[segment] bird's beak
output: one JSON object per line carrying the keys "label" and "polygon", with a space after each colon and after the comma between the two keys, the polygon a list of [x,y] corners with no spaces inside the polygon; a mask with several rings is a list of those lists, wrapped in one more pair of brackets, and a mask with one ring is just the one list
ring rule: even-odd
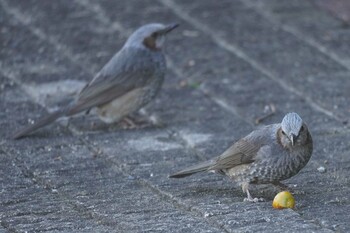
{"label": "bird's beak", "polygon": [[293,134],[290,135],[290,140],[292,144],[293,147],[296,141],[297,137],[297,136]]}
{"label": "bird's beak", "polygon": [[159,33],[164,34],[166,34],[170,32],[174,29],[178,27],[180,25],[177,23],[172,23],[174,24],[170,24],[166,26],[165,27],[165,28],[160,31],[159,32]]}

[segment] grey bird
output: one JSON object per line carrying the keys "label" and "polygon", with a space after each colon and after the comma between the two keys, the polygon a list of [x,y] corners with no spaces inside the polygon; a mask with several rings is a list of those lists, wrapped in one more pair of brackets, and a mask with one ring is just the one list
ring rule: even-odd
{"label": "grey bird", "polygon": [[128,39],[122,48],[111,59],[81,91],[75,100],[67,106],[40,119],[35,123],[13,134],[12,138],[17,139],[26,135],[46,125],[51,123],[60,117],[73,115],[83,111],[88,111],[96,106],[99,117],[103,122],[110,123],[116,122],[129,114],[138,110],[149,102],[156,96],[159,91],[164,79],[166,68],[166,62],[162,50],[165,40],[166,34],[176,28],[178,24],[165,25],[157,23],[151,23],[143,26],[136,30]]}
{"label": "grey bird", "polygon": [[218,172],[227,176],[242,187],[243,192],[248,196],[245,200],[252,201],[259,201],[259,199],[251,196],[249,189],[249,184],[272,184],[284,188],[288,187],[280,182],[297,174],[308,162],[311,157],[313,149],[313,143],[312,138],[307,126],[297,113],[287,113],[284,117],[281,123],[268,125],[254,131],[245,137],[236,142],[219,156],[211,160],[187,168],[170,176],[170,178],[182,178],[199,172],[210,171]]}

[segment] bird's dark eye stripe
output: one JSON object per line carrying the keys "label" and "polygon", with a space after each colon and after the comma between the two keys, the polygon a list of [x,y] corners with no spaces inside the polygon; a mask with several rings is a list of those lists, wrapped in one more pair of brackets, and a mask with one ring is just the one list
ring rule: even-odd
{"label": "bird's dark eye stripe", "polygon": [[285,135],[286,135],[284,131],[282,129],[282,134]]}
{"label": "bird's dark eye stripe", "polygon": [[304,129],[304,126],[302,126],[300,130],[301,131],[305,130]]}

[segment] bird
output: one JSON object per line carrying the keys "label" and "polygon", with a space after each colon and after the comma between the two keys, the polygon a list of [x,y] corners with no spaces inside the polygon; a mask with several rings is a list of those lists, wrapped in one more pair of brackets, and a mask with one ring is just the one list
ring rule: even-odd
{"label": "bird", "polygon": [[72,102],[66,106],[40,119],[35,123],[14,133],[11,138],[16,139],[20,138],[29,134],[36,130],[53,122],[57,119],[64,116],[70,116],[84,111],[89,112],[91,108],[96,108],[99,118],[106,123],[112,123],[117,122],[129,114],[138,110],[154,99],[161,87],[163,82],[166,70],[166,61],[162,49],[164,45],[167,34],[180,25],[176,23],[166,25],[159,23],[151,23],[142,26],[132,33],[123,46],[102,68],[94,77],[80,92]]}
{"label": "bird", "polygon": [[211,171],[219,173],[227,176],[237,184],[241,186],[243,191],[248,196],[243,200],[254,202],[264,200],[261,198],[253,198],[249,191],[250,184],[272,184],[281,188],[286,188],[287,186],[280,182],[297,174],[308,162],[312,156],[313,146],[312,136],[306,124],[297,113],[291,112],[284,116],[282,122],[264,126],[251,132],[251,133],[237,141],[220,155],[212,159],[187,168],[169,176],[171,178],[182,178],[200,172]]}

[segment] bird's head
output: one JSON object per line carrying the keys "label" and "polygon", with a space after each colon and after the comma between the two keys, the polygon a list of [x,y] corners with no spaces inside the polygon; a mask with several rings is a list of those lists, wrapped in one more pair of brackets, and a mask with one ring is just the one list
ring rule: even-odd
{"label": "bird's head", "polygon": [[305,143],[308,139],[308,129],[306,125],[302,120],[300,116],[296,113],[289,113],[284,116],[284,117],[281,124],[281,128],[279,130],[278,136],[280,137],[279,139],[281,143],[284,147],[291,147],[300,145],[304,145]]}
{"label": "bird's head", "polygon": [[125,45],[125,47],[133,47],[145,49],[156,50],[161,50],[164,44],[165,40],[167,34],[174,29],[180,25],[178,24],[173,24],[165,25],[157,23],[151,23],[153,24],[148,24],[141,27],[136,30],[128,39]]}

